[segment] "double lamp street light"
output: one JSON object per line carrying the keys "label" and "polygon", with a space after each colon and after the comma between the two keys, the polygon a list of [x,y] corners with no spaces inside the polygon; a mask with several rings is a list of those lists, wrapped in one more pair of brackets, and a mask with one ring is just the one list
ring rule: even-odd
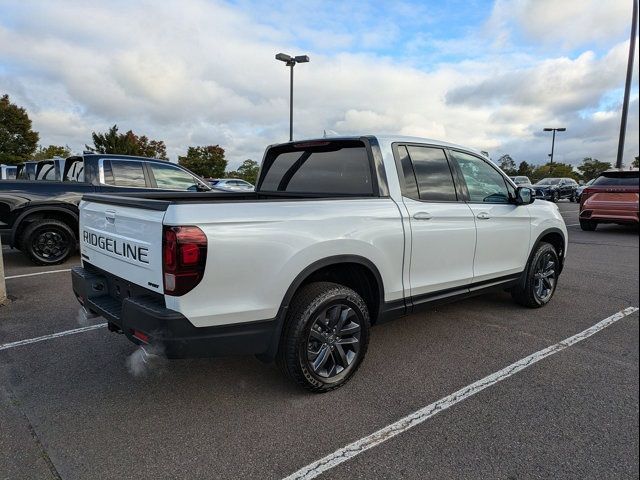
{"label": "double lamp street light", "polygon": [[310,59],[308,55],[292,56],[282,53],[278,53],[275,57],[276,59],[285,63],[290,69],[290,110],[289,141],[293,141],[293,78],[294,66],[298,63],[308,63]]}

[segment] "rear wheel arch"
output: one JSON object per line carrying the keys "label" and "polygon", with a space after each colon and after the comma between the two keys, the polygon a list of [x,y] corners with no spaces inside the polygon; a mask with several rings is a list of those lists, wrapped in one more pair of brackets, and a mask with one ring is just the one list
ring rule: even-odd
{"label": "rear wheel arch", "polygon": [[10,245],[20,247],[21,239],[22,234],[29,224],[34,221],[51,219],[61,221],[70,227],[77,239],[77,234],[79,226],[79,218],[77,213],[68,208],[57,206],[45,206],[30,208],[20,214],[15,220]]}
{"label": "rear wheel arch", "polygon": [[356,255],[338,255],[325,258],[312,263],[299,273],[289,287],[281,303],[276,319],[276,325],[268,351],[257,356],[262,360],[270,361],[275,358],[281,338],[284,324],[290,304],[296,293],[307,284],[324,281],[340,284],[352,289],[363,298],[370,312],[371,324],[375,324],[376,318],[382,310],[384,299],[384,284],[378,269],[369,259]]}

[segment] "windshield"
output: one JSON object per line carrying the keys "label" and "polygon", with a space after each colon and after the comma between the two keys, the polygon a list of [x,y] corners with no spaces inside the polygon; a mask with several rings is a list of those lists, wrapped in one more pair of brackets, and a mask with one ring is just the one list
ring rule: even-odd
{"label": "windshield", "polygon": [[559,184],[560,180],[559,178],[548,178],[541,180],[536,184],[539,185],[555,185]]}

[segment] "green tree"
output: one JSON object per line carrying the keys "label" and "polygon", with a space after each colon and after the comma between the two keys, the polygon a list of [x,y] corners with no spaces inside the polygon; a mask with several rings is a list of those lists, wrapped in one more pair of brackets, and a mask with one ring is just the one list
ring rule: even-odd
{"label": "green tree", "polygon": [[544,178],[551,177],[557,177],[579,179],[579,174],[573,170],[573,165],[555,162],[553,164],[549,163],[536,167],[532,175],[531,179],[534,183]]}
{"label": "green tree", "polygon": [[69,146],[64,146],[50,145],[47,147],[39,146],[35,153],[31,156],[33,160],[40,160],[49,159],[57,156],[58,157],[66,158],[70,156],[71,152]]}
{"label": "green tree", "polygon": [[603,172],[613,167],[610,162],[602,162],[596,159],[589,157],[585,157],[581,165],[577,167],[581,174],[583,180],[587,181],[596,178]]}
{"label": "green tree", "polygon": [[16,164],[29,159],[35,150],[39,139],[39,134],[32,130],[32,123],[25,109],[10,102],[9,96],[5,94],[0,99],[0,163],[11,164]]}
{"label": "green tree", "polygon": [[517,175],[522,176],[526,176],[530,178],[533,176],[534,168],[527,163],[526,161],[522,161],[518,166]]}
{"label": "green tree", "polygon": [[227,161],[224,157],[224,149],[217,145],[210,145],[208,146],[203,146],[189,147],[186,156],[178,156],[178,163],[188,169],[204,178],[219,178],[223,176],[227,165]]}
{"label": "green tree", "polygon": [[636,156],[633,162],[632,163],[632,168],[640,168],[640,156]]}
{"label": "green tree", "polygon": [[244,180],[255,185],[260,167],[260,166],[257,162],[253,160],[247,159],[239,166],[237,170],[225,173],[225,176],[232,178],[239,178]]}
{"label": "green tree", "polygon": [[498,159],[498,164],[500,167],[507,175],[512,176],[517,173],[516,166],[515,162],[509,154],[505,154]]}
{"label": "green tree", "polygon": [[118,133],[118,127],[115,125],[104,133],[92,132],[93,147],[86,145],[86,148],[94,152],[116,154],[130,155],[150,157],[167,160],[166,151],[166,147],[163,141],[151,140],[145,136],[139,136],[135,134],[130,130],[125,133]]}

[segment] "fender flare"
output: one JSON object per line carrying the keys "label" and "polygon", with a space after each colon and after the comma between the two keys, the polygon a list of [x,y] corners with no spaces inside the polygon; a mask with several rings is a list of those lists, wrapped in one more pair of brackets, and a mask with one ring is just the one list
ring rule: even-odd
{"label": "fender flare", "polygon": [[324,258],[314,262],[303,269],[295,278],[286,291],[275,318],[275,324],[270,342],[267,351],[256,356],[262,361],[269,362],[275,359],[280,341],[284,324],[290,303],[297,290],[310,275],[323,268],[333,265],[337,265],[347,263],[353,263],[361,265],[368,269],[373,275],[377,284],[379,296],[379,301],[378,312],[381,312],[384,304],[384,286],[382,278],[378,269],[372,261],[366,258],[358,255],[348,255],[337,255]]}
{"label": "fender flare", "polygon": [[10,240],[10,245],[15,247],[17,233],[20,225],[25,218],[34,213],[41,212],[52,211],[61,212],[69,216],[75,220],[75,222],[79,222],[79,215],[70,208],[62,206],[50,205],[52,206],[45,206],[27,207],[25,211],[18,216],[13,224]]}
{"label": "fender flare", "polygon": [[[527,261],[525,269],[519,281],[519,285],[523,287],[526,280],[527,272],[528,272],[531,260],[537,249],[542,240],[542,238],[551,233],[555,233],[559,234],[562,238],[564,243],[564,249],[563,254],[566,252],[566,246],[568,242],[568,238],[567,238],[562,230],[556,227],[551,227],[542,231],[538,236],[533,244],[529,255]],[[560,266],[558,274],[562,272],[564,265],[565,256],[559,254]]]}

